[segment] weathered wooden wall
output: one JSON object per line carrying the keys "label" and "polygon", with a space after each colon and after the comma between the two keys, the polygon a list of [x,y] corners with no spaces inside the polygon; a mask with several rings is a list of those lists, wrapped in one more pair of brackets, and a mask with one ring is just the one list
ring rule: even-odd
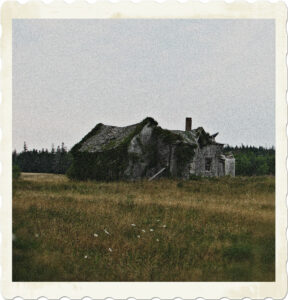
{"label": "weathered wooden wall", "polygon": [[[199,176],[223,176],[228,175],[235,176],[235,158],[227,158],[223,159],[222,145],[209,145],[202,148],[196,149],[195,155],[190,165],[190,173]],[[205,165],[206,163],[206,159],[211,159],[211,166],[209,170],[207,170]]]}

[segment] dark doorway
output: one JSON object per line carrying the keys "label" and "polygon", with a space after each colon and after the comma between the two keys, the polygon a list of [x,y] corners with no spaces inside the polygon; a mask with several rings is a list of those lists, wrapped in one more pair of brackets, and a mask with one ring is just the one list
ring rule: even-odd
{"label": "dark doorway", "polygon": [[213,158],[205,158],[205,171],[211,171],[212,159]]}

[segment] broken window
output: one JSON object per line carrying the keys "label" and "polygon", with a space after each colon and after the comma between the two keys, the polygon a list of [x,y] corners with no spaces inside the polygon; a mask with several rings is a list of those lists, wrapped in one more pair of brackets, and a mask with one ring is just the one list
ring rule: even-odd
{"label": "broken window", "polygon": [[211,171],[212,159],[213,158],[205,158],[205,171]]}

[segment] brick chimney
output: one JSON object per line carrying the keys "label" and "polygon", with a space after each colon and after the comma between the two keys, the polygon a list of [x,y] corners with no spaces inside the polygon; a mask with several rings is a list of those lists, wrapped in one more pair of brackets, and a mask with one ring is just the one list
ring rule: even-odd
{"label": "brick chimney", "polygon": [[192,118],[186,117],[186,126],[185,131],[191,131],[192,129]]}

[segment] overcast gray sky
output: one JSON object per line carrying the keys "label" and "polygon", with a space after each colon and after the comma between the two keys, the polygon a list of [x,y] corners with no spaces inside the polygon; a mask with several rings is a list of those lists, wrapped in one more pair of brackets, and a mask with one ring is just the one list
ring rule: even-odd
{"label": "overcast gray sky", "polygon": [[184,130],[185,116],[193,117],[193,128],[201,126],[210,133],[219,132],[218,141],[232,145],[257,145],[268,146],[275,145],[275,83],[274,20],[268,20],[134,20],[118,20],[13,20],[13,149],[23,150],[23,142],[26,141],[29,149],[51,148],[53,142],[55,146],[63,142],[70,148],[75,144],[99,122],[110,125],[123,126],[136,123],[148,116],[154,117],[163,128]]}

